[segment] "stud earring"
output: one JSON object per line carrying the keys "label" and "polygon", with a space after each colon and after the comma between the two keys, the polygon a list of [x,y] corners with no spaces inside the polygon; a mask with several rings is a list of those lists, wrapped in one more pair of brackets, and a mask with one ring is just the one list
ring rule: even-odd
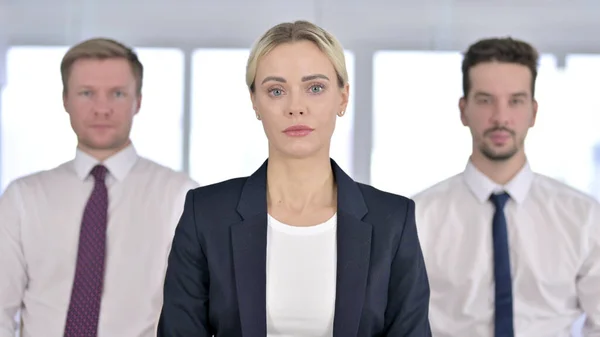
{"label": "stud earring", "polygon": [[257,114],[256,115],[257,120],[261,120],[260,116]]}
{"label": "stud earring", "polygon": [[345,112],[346,111],[340,111],[338,114],[339,118],[340,117],[344,116]]}

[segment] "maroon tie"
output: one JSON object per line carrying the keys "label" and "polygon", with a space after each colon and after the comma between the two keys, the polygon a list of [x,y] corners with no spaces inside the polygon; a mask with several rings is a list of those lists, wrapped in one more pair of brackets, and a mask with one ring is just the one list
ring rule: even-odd
{"label": "maroon tie", "polygon": [[99,164],[92,169],[91,174],[95,180],[94,188],[86,205],[80,231],[78,250],[75,274],[66,323],[64,337],[97,337],[100,307],[103,285],[105,257],[108,199],[108,195],[105,180],[107,169]]}

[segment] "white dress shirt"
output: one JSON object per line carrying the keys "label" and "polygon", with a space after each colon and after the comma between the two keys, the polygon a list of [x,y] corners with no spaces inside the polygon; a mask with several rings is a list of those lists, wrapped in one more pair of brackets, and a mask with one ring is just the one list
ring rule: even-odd
{"label": "white dress shirt", "polygon": [[295,227],[284,224],[269,216],[268,221],[267,244],[267,337],[331,337],[333,333],[333,323],[335,307],[336,288],[337,252],[336,236],[337,230],[337,216],[336,215],[321,225],[306,227]]}
{"label": "white dress shirt", "polygon": [[[89,174],[98,161],[78,149],[75,159],[50,170],[23,177],[11,183],[0,198],[0,337],[14,337],[16,326],[14,315],[21,309],[22,337],[59,337],[63,334],[75,272],[80,228],[85,205],[92,191],[94,180]],[[163,282],[167,258],[175,228],[182,211],[186,192],[198,185],[185,175],[138,156],[132,145],[103,162],[109,172],[106,179],[109,200],[105,276],[99,323],[99,337],[145,337],[156,336],[156,325],[162,304]]]}
{"label": "white dress shirt", "polygon": [[498,186],[469,162],[464,172],[448,179],[415,196],[417,225],[431,287],[430,318],[433,335],[437,337],[493,337],[494,317],[494,288],[492,223],[494,206],[488,199],[493,192],[506,191],[511,197],[505,208],[509,239],[512,276],[515,337],[570,337],[571,326],[584,312],[587,316],[584,336],[600,336],[600,206],[595,200],[553,179],[532,172],[528,164],[505,186]]}

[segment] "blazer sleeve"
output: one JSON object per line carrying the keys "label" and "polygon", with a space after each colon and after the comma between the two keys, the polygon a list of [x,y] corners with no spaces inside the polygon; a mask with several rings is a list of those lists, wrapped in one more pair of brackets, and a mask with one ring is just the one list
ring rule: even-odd
{"label": "blazer sleeve", "polygon": [[176,228],[168,261],[168,265],[165,278],[163,306],[158,325],[157,337],[212,337],[208,320],[208,304],[209,275],[208,264],[198,234],[194,205],[194,189],[186,194],[183,213]]}
{"label": "blazer sleeve", "polygon": [[423,256],[418,238],[415,219],[415,204],[413,200],[409,200],[406,215],[393,220],[405,223],[398,225],[403,227],[398,247],[392,262],[388,299],[388,305],[385,316],[386,328],[386,337],[430,337],[431,333],[428,316],[428,311],[430,295],[430,289]]}

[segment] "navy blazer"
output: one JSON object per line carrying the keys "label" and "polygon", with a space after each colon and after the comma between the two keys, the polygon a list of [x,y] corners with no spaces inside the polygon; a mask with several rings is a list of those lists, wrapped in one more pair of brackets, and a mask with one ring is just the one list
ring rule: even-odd
{"label": "navy blazer", "polygon": [[[169,258],[164,287],[164,302],[158,326],[158,337],[266,337],[266,260],[267,238],[267,198],[266,194],[267,160],[251,177],[230,180],[192,190],[187,194],[183,213],[175,233]],[[404,197],[380,191],[367,185],[356,183],[332,160],[333,171],[338,190],[337,231],[337,277],[333,337],[431,337],[428,317],[430,289],[423,258],[416,230],[414,201]]]}

